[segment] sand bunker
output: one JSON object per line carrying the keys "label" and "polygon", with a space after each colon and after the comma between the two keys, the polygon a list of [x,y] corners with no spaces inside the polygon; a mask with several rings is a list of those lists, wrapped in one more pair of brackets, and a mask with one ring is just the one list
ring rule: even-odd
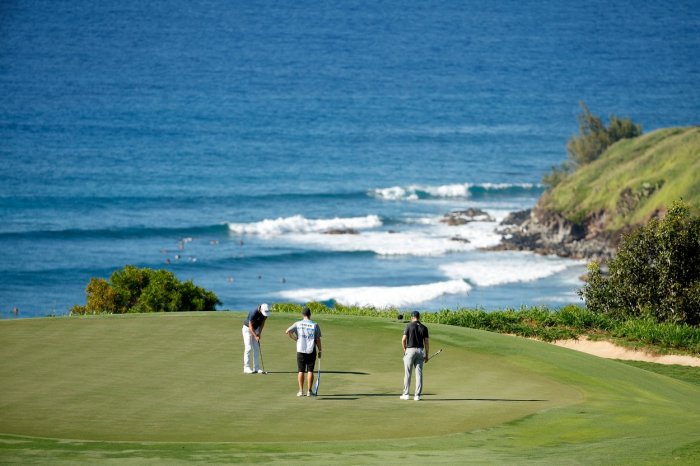
{"label": "sand bunker", "polygon": [[700,367],[700,358],[691,356],[681,355],[654,355],[646,352],[634,350],[614,345],[613,343],[606,341],[592,341],[585,337],[578,340],[559,340],[553,343],[559,346],[594,355],[600,357],[612,359],[629,360],[650,362],[662,364],[677,365]]}

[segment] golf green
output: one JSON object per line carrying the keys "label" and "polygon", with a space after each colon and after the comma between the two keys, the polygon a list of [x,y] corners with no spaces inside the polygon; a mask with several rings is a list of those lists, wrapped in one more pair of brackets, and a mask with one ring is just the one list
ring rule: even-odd
{"label": "golf green", "polygon": [[598,462],[625,463],[695,461],[700,457],[700,389],[693,385],[632,367],[534,341],[449,326],[431,325],[431,350],[445,350],[425,367],[424,399],[420,402],[399,400],[403,372],[400,341],[404,323],[384,319],[315,315],[323,331],[322,379],[318,398],[297,397],[295,345],[283,332],[298,316],[274,313],[263,331],[262,352],[266,374],[244,375],[242,371],[242,313],[212,313],[37,319],[0,322],[0,345],[3,351],[0,378],[0,461],[125,460],[155,462],[191,461],[205,458],[212,462],[399,462],[418,457],[437,462]]}

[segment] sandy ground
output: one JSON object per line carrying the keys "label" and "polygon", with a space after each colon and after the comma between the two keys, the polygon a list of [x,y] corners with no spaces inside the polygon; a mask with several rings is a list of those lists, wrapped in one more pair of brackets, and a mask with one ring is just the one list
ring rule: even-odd
{"label": "sandy ground", "polygon": [[607,341],[591,341],[584,337],[578,340],[558,340],[553,344],[563,347],[605,358],[614,359],[642,361],[664,364],[700,367],[700,358],[691,356],[681,355],[654,355],[641,351],[637,351],[615,345]]}

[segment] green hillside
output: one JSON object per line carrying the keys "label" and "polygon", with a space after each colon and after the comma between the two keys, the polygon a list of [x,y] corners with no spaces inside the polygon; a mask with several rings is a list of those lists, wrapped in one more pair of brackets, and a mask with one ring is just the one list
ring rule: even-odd
{"label": "green hillside", "polygon": [[700,210],[700,127],[661,129],[639,137],[620,141],[612,146],[597,160],[581,167],[542,197],[538,207],[559,213],[574,223],[581,223],[595,219],[601,221],[602,230],[615,231],[628,226],[642,223],[656,212],[666,210],[674,200],[682,198],[692,206],[696,213]]}
{"label": "green hillside", "polygon": [[241,313],[146,314],[0,321],[0,345],[3,349],[0,377],[0,463],[19,464],[131,463],[136,464],[248,463],[267,464],[696,464],[700,459],[700,441],[696,430],[700,422],[699,385],[536,341],[465,328],[430,324],[431,346],[444,352],[427,364],[423,401],[399,401],[403,370],[400,341],[404,323],[396,320],[334,315],[315,315],[325,335],[320,397],[296,397],[295,346],[283,332],[298,316],[274,313],[265,327],[262,346],[266,375],[242,375]]}

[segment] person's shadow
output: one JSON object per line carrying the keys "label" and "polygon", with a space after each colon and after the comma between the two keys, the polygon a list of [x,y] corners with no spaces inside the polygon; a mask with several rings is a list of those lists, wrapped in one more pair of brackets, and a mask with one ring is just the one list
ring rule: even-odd
{"label": "person's shadow", "polygon": [[[349,371],[321,371],[321,375],[326,374],[337,374],[358,375],[370,375],[370,373],[363,372]],[[297,371],[267,371],[266,374],[297,374]]]}
{"label": "person's shadow", "polygon": [[[465,397],[461,398],[457,397],[442,398],[433,393],[426,393],[421,396],[421,401],[428,401],[432,402],[445,401],[451,402],[468,401],[495,402],[507,402],[511,403],[518,402],[546,402],[550,400],[542,399],[524,399],[502,398],[483,398]],[[397,398],[402,394],[398,393],[350,393],[348,394],[329,394],[319,395],[319,399],[338,400],[354,400],[365,397],[395,397]],[[432,398],[424,398],[429,395]]]}

